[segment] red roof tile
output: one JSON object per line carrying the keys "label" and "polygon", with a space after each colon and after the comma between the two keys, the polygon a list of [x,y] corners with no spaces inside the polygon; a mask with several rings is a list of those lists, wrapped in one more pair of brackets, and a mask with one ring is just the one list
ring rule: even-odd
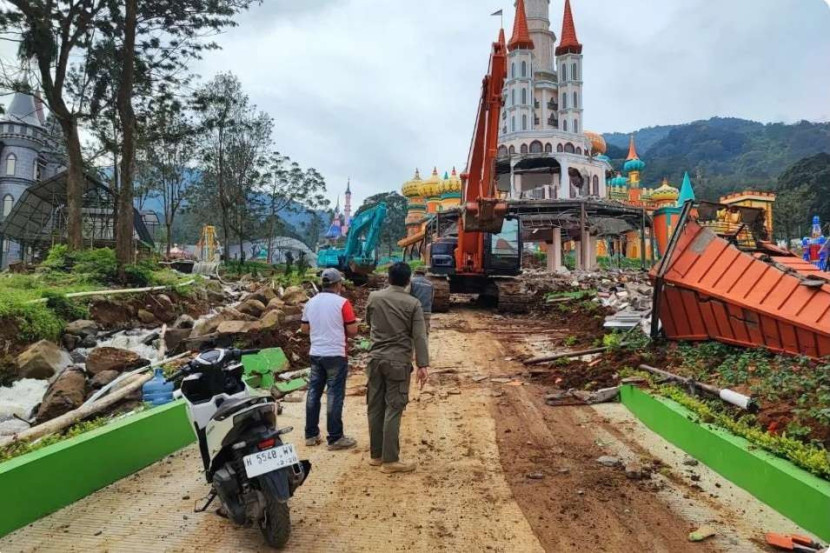
{"label": "red roof tile", "polygon": [[533,49],[534,45],[529,33],[524,4],[524,0],[518,0],[516,4],[516,14],[514,21],[513,33],[508,46],[510,51],[518,49]]}
{"label": "red roof tile", "polygon": [[556,49],[555,53],[557,56],[568,53],[581,54],[582,50],[582,46],[578,41],[573,20],[570,4],[570,0],[565,0],[565,4],[563,21],[560,44]]}

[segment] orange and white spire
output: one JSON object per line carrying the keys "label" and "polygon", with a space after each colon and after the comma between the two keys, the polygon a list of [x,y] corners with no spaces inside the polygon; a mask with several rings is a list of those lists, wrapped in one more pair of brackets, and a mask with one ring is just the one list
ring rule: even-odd
{"label": "orange and white spire", "polygon": [[633,133],[630,137],[629,153],[626,159],[629,160],[639,159],[636,149]]}
{"label": "orange and white spire", "polygon": [[511,51],[519,49],[534,49],[534,44],[530,36],[524,3],[524,0],[517,0],[516,5],[516,14],[514,20],[513,33],[507,48]]}
{"label": "orange and white spire", "polygon": [[577,38],[573,17],[570,4],[570,0],[565,0],[565,4],[562,29],[560,37],[560,44],[556,49],[555,54],[558,56],[568,53],[581,54],[582,50],[582,46],[579,42]]}

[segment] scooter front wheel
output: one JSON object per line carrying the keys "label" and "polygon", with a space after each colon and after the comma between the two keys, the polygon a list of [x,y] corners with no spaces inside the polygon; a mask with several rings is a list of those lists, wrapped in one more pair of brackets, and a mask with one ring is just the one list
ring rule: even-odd
{"label": "scooter front wheel", "polygon": [[266,503],[264,516],[260,523],[260,528],[265,539],[269,546],[278,549],[283,548],[289,539],[291,531],[290,510],[287,501],[282,501],[267,493],[265,499]]}

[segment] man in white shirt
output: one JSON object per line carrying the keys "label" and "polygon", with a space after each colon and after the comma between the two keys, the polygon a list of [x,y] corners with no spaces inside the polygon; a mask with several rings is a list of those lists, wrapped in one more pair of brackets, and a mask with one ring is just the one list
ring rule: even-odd
{"label": "man in white shirt", "polygon": [[319,426],[322,392],[327,391],[327,436],[328,448],[333,450],[353,448],[357,441],[343,433],[342,413],[345,395],[345,388],[348,366],[346,351],[346,338],[357,335],[357,321],[351,303],[340,295],[342,288],[342,276],[337,269],[329,268],[322,272],[322,291],[306,303],[302,317],[301,331],[310,335],[311,341],[310,353],[311,361],[310,381],[307,394],[305,435],[307,447],[322,443]]}

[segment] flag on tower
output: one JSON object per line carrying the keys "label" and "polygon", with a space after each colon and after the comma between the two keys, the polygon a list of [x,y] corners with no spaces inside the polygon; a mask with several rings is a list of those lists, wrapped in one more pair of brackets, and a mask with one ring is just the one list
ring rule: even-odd
{"label": "flag on tower", "polygon": [[502,16],[503,14],[503,10],[501,9],[491,14],[491,16]]}

